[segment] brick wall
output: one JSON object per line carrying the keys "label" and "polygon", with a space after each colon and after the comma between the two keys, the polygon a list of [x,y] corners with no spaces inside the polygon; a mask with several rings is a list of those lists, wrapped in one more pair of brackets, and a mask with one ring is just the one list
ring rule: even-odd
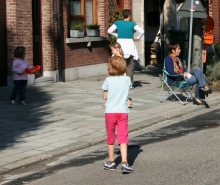
{"label": "brick wall", "polygon": [[55,39],[56,31],[55,21],[54,15],[55,7],[54,0],[41,0],[41,24],[42,34],[41,32],[42,38],[42,56],[43,70],[46,71],[54,71],[56,68],[56,64],[55,51],[54,47],[56,46],[56,37]]}
{"label": "brick wall", "polygon": [[132,10],[132,0],[124,0],[124,9],[128,9]]}
{"label": "brick wall", "polygon": [[92,51],[89,51],[88,47],[87,49],[87,43],[77,43],[69,44],[65,46],[65,68],[79,67],[82,66],[91,65],[95,64],[106,63],[107,62],[110,55],[108,47],[108,42],[92,42]]}
{"label": "brick wall", "polygon": [[[102,35],[107,35],[108,24],[109,16],[106,15],[109,15],[109,7],[108,9],[109,5],[108,0],[97,0],[97,4],[98,16],[97,15],[98,19],[98,23],[101,27],[100,26],[101,34]],[[102,16],[105,15],[107,16]]]}
{"label": "brick wall", "polygon": [[211,4],[210,11],[210,16],[213,18],[215,25],[213,32],[215,38],[214,43],[215,44],[220,43],[220,1],[218,0],[213,0]]}
{"label": "brick wall", "polygon": [[[67,9],[66,0],[63,0],[63,19],[64,33],[63,37],[64,51],[64,64],[65,68],[68,68],[77,67],[96,64],[105,63],[107,62],[110,55],[109,51],[108,42],[109,41],[96,42],[92,42],[92,51],[90,51],[87,47],[87,43],[78,43],[66,44],[64,39],[68,38],[69,32],[69,30],[67,22]],[[101,26],[101,31],[102,35],[106,35],[105,32],[106,25],[104,13],[105,11],[105,1],[107,0],[98,0],[98,22]]]}
{"label": "brick wall", "polygon": [[[68,30],[67,19],[67,7],[66,0],[63,0],[63,15],[64,35],[64,54],[65,68],[69,68],[83,66],[96,64],[105,63],[107,62],[109,57],[110,57],[109,47],[108,46],[109,42],[105,41],[101,42],[92,42],[92,51],[90,51],[87,47],[87,43],[77,43],[67,44],[66,45],[65,40],[68,36],[69,28]],[[108,23],[109,17],[108,0],[97,0],[98,18],[98,24],[101,25],[101,35],[107,35]],[[126,8],[131,9],[132,5],[132,1],[130,0],[125,0],[124,3],[124,8]]]}
{"label": "brick wall", "polygon": [[[27,49],[27,54],[26,58],[31,66],[33,63],[33,50],[32,5],[32,0],[7,0],[6,4],[7,24],[7,43],[8,51],[7,55],[8,61],[8,67],[9,75],[11,75],[11,65],[12,65],[14,49],[19,45],[24,45]],[[96,42],[92,42],[92,49],[91,51],[86,47],[87,43],[66,44],[65,41],[69,34],[69,31],[67,17],[67,0],[63,0],[61,4],[62,9],[63,27],[63,54],[64,68],[68,68],[102,63],[107,62],[110,55],[108,44],[108,41]],[[42,57],[42,63],[43,71],[53,71],[58,69],[57,48],[57,41],[56,37],[57,35],[55,14],[56,12],[56,1],[52,0],[39,0],[41,4],[41,29]],[[97,0],[98,14],[98,22],[101,26],[101,35],[107,35],[108,23],[109,15],[108,4],[108,0]],[[124,8],[127,8],[131,9],[132,5],[132,0],[124,0]]]}
{"label": "brick wall", "polygon": [[7,28],[7,45],[8,51],[7,55],[8,61],[8,66],[9,76],[11,73],[11,68],[14,57],[13,58],[14,51],[17,46],[22,45],[26,47],[27,51],[26,57],[30,65],[33,63],[33,48],[32,39],[33,41],[32,32],[32,1],[30,0],[7,0],[6,3]]}
{"label": "brick wall", "polygon": [[[14,58],[13,57],[14,50],[18,45],[22,45],[26,47],[27,51],[26,57],[30,65],[33,65],[33,40],[32,17],[32,0],[7,0],[7,32],[8,54],[8,70],[11,76],[11,66]],[[54,25],[53,10],[54,12],[53,0],[41,0],[41,23],[42,23],[41,27],[42,31],[41,35],[42,45],[42,66],[44,71],[49,71],[54,70]]]}

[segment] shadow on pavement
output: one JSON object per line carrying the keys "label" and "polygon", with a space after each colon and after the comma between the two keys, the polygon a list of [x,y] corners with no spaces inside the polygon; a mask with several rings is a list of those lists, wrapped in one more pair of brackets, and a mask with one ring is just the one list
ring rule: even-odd
{"label": "shadow on pavement", "polygon": [[[44,90],[43,85],[42,87],[34,86],[28,86],[26,96],[27,107],[19,104],[15,105],[10,105],[9,98],[13,87],[1,87],[0,104],[0,150],[9,149],[15,150],[20,148],[15,148],[14,145],[31,141],[26,138],[40,141],[39,134],[38,130],[43,126],[53,123],[53,119],[51,117],[54,113],[48,108],[51,104],[53,102],[53,98],[51,94]],[[32,147],[34,150],[37,146],[31,146],[27,145],[21,150],[31,150]],[[44,128],[46,129],[40,131],[41,136],[45,133],[51,132],[53,134],[52,130]],[[18,102],[18,96],[17,98],[17,104]]]}
{"label": "shadow on pavement", "polygon": [[[133,165],[136,158],[138,157],[139,153],[143,152],[143,150],[139,148],[141,147],[138,145],[128,145],[128,162],[131,167]],[[117,166],[121,163],[122,159],[121,158],[120,151],[118,150],[116,150],[116,154],[119,155],[115,160],[116,166]]]}

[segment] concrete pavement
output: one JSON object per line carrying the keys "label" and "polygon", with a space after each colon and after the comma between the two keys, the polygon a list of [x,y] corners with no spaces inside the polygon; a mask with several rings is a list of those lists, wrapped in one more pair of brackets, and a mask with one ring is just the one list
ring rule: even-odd
{"label": "concrete pavement", "polygon": [[[105,78],[106,77],[96,77],[69,82],[45,83],[34,85],[27,88],[26,98],[27,106],[17,105],[10,105],[9,98],[13,87],[1,87],[0,92],[0,174],[22,166],[42,160],[67,152],[77,150],[105,141],[106,134],[104,120],[104,112],[101,86]],[[202,106],[193,105],[190,101],[187,105],[182,105],[177,101],[166,101],[160,104],[160,80],[158,76],[160,68],[150,68],[145,71],[135,73],[134,77],[137,85],[142,84],[142,87],[138,86],[130,91],[129,95],[133,100],[133,108],[130,108],[129,121],[129,128],[130,132],[175,117],[206,108]],[[211,108],[220,103],[220,92],[215,92],[206,99]]]}

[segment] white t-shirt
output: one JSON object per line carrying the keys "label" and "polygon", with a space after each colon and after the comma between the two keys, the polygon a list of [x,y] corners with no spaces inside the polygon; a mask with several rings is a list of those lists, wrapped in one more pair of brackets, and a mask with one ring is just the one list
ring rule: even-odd
{"label": "white t-shirt", "polygon": [[128,96],[129,90],[132,86],[131,82],[130,77],[126,76],[111,76],[106,78],[102,86],[102,89],[108,91],[107,94],[106,108],[105,113],[128,113],[129,111],[127,100]]}

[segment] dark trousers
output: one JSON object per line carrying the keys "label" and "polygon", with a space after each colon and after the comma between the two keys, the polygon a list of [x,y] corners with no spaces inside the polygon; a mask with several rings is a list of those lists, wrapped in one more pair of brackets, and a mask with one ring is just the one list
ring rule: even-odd
{"label": "dark trousers", "polygon": [[133,56],[128,57],[130,58],[125,58],[126,64],[126,75],[130,77],[131,78],[131,82],[133,85],[133,77],[135,62],[134,64]]}
{"label": "dark trousers", "polygon": [[27,84],[27,80],[14,80],[14,85],[15,85],[10,98],[11,100],[15,100],[18,93],[19,93],[20,101],[25,100],[25,96]]}

